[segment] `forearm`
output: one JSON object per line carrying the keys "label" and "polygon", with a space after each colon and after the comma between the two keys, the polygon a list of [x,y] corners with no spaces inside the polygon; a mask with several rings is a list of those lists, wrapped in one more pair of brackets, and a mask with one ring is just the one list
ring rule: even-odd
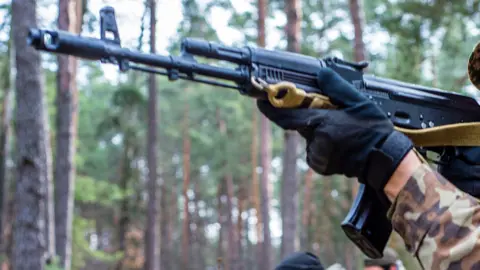
{"label": "forearm", "polygon": [[398,232],[405,242],[407,249],[416,256],[425,269],[475,269],[480,266],[480,209],[479,202],[474,198],[456,188],[438,173],[434,171],[426,164],[422,164],[412,151],[403,161],[384,189],[386,194],[393,202],[389,214],[394,230]]}
{"label": "forearm", "polygon": [[393,202],[394,200],[403,188],[407,182],[413,174],[415,170],[422,165],[422,163],[414,152],[410,151],[405,157],[400,164],[385,186],[384,191],[388,198]]}

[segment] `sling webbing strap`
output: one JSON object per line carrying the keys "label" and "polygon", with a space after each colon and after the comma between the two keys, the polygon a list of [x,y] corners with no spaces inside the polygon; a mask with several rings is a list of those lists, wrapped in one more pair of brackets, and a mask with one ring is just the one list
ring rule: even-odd
{"label": "sling webbing strap", "polygon": [[469,123],[462,123],[440,126],[431,128],[419,129],[418,130],[396,127],[394,128],[408,136],[416,146],[430,147],[439,146],[480,146],[480,122],[473,122]]}
{"label": "sling webbing strap", "polygon": [[[472,122],[470,123],[460,123],[421,129],[408,129],[395,126],[395,129],[403,133],[411,139],[415,146],[426,147],[453,146],[480,146],[480,122]],[[336,109],[335,105],[331,103],[329,98],[323,95],[314,93],[308,93],[301,89],[296,88],[295,84],[288,82],[282,82],[275,84],[268,84],[260,80],[252,78],[252,84],[257,88],[267,92],[270,103],[277,108],[307,108],[330,109]],[[282,90],[283,97],[277,97]]]}

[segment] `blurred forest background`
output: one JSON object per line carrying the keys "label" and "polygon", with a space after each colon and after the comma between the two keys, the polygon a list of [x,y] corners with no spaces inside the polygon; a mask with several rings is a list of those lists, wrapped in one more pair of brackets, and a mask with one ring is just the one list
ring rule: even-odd
{"label": "blurred forest background", "polygon": [[[346,237],[339,226],[352,202],[357,187],[354,180],[338,176],[323,177],[312,172],[305,163],[304,142],[294,133],[282,131],[260,115],[252,100],[233,91],[181,81],[171,83],[164,78],[133,72],[107,79],[109,72],[98,63],[38,53],[27,47],[25,28],[37,25],[98,37],[98,8],[104,5],[133,5],[143,11],[136,21],[122,21],[122,15],[118,14],[121,36],[135,36],[122,42],[129,48],[150,52],[157,52],[158,34],[169,21],[159,16],[156,0],[137,1],[63,0],[14,0],[0,4],[0,243],[2,269],[199,269],[255,270],[272,269],[283,258],[296,250],[308,250],[318,255],[326,266],[339,262],[348,270],[361,269],[363,255]],[[242,37],[228,45],[265,47],[270,35],[276,34],[280,41],[267,46],[272,49],[287,50],[318,57],[334,55],[347,60],[370,61],[369,73],[472,95],[465,64],[473,47],[479,39],[480,1],[472,0],[257,0],[161,0],[181,3],[182,16],[175,35],[168,40],[168,50],[177,54],[180,38],[187,36],[225,42],[212,22],[212,14],[229,14],[228,27]],[[419,268],[406,252],[401,239],[394,233],[389,244],[398,251],[407,270]],[[126,24],[139,25],[133,34],[121,29]],[[239,11],[232,2],[240,2],[248,8]]]}

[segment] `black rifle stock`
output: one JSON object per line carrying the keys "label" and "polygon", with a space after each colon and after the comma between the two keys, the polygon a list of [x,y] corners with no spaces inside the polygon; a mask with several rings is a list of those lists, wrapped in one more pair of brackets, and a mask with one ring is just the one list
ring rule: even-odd
{"label": "black rifle stock", "polygon": [[[465,122],[475,122],[480,120],[480,106],[473,98],[441,90],[363,74],[363,70],[369,63],[353,63],[330,57],[320,59],[299,54],[251,47],[236,48],[197,39],[185,38],[182,43],[182,54],[178,56],[167,56],[144,53],[122,48],[115,18],[115,13],[113,7],[104,7],[100,12],[101,39],[83,37],[66,32],[42,29],[29,29],[28,43],[38,50],[61,54],[118,65],[122,72],[132,69],[168,76],[170,80],[183,79],[218,86],[236,89],[242,94],[254,98],[266,98],[266,93],[257,89],[251,83],[251,77],[261,78],[268,83],[287,81],[308,92],[323,93],[316,85],[316,72],[319,68],[328,67],[335,71],[380,107],[396,126],[412,129],[416,129]],[[348,237],[368,256],[374,258],[381,257],[393,227],[386,216],[387,209],[383,207],[374,191],[367,186],[361,184],[358,194],[347,216],[341,226]],[[237,64],[237,68],[226,68],[200,63],[195,60],[194,56],[226,61]],[[416,149],[423,154],[428,150],[447,155],[452,152],[450,147]]]}

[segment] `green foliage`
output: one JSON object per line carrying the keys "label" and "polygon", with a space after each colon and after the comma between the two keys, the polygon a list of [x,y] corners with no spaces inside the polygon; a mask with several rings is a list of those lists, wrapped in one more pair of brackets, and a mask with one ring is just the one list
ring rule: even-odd
{"label": "green foliage", "polygon": [[[6,44],[10,42],[10,38],[7,37],[11,36],[7,33],[10,33],[11,13],[11,3],[7,3],[3,4],[0,4],[0,37],[2,37],[2,39],[0,39],[0,52],[5,51],[6,51]],[[5,35],[7,38],[5,41],[3,38]]]}
{"label": "green foliage", "polygon": [[59,259],[60,258],[56,257],[54,258],[53,258],[51,262],[46,265],[45,268],[47,270],[64,270],[64,269],[60,264]]}
{"label": "green foliage", "polygon": [[57,264],[50,264],[46,265],[45,269],[48,270],[63,270],[65,269],[61,267]]}
{"label": "green foliage", "polygon": [[[332,12],[332,10],[348,10],[348,3],[345,1],[304,1],[302,4],[302,35],[303,39],[301,43],[301,53],[319,57],[324,57],[329,55],[336,51],[336,53],[341,53],[344,59],[352,59],[353,52],[351,40],[354,38],[338,28],[344,21],[345,12]],[[332,39],[328,34],[330,32],[337,32],[338,36]]]}
{"label": "green foliage", "polygon": [[73,241],[72,250],[72,269],[80,269],[85,267],[85,263],[87,259],[92,259],[101,261],[107,263],[112,263],[118,260],[123,255],[120,253],[109,253],[91,249],[87,236],[89,231],[94,227],[94,221],[75,216],[74,218],[73,225],[72,237]]}
{"label": "green foliage", "polygon": [[76,179],[75,200],[80,203],[93,203],[97,204],[101,206],[112,206],[120,200],[128,195],[123,191],[116,185],[103,180],[97,180],[87,176],[77,175]]}
{"label": "green foliage", "polygon": [[[251,45],[255,45],[257,40],[257,19],[258,15],[254,13],[257,11],[255,9],[252,13],[251,11],[246,11],[240,14],[237,10],[233,9],[232,11],[232,15],[229,21],[229,27],[241,31],[244,35],[244,43]],[[249,1],[250,5],[255,6],[257,1]],[[241,46],[245,44],[237,44]]]}

